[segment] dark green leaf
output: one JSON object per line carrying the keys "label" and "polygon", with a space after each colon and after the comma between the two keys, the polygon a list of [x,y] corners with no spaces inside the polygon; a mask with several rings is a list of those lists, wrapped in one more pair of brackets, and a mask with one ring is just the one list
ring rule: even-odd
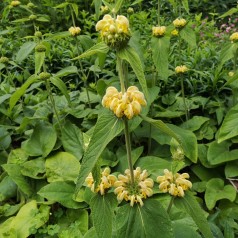
{"label": "dark green leaf", "polygon": [[16,60],[17,63],[21,63],[22,61],[28,57],[28,56],[32,51],[35,47],[36,46],[36,42],[25,42],[20,48],[18,52],[17,51]]}

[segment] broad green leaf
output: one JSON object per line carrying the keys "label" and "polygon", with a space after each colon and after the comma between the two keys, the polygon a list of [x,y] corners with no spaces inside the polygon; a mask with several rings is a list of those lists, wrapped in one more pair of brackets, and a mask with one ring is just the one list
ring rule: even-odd
{"label": "broad green leaf", "polygon": [[9,106],[9,111],[11,112],[13,108],[18,101],[25,93],[25,92],[30,85],[34,83],[34,82],[38,80],[38,76],[34,75],[33,75],[31,76],[30,76],[24,84],[18,89],[13,93],[10,99]]}
{"label": "broad green leaf", "polygon": [[44,122],[45,123],[41,123],[37,124],[30,138],[22,143],[22,147],[26,152],[28,155],[33,156],[41,156],[46,157],[53,149],[55,145],[57,138],[57,134],[55,130],[51,124]]}
{"label": "broad green leaf", "polygon": [[41,67],[42,67],[45,60],[45,52],[35,52],[35,74],[37,74],[41,71]]}
{"label": "broad green leaf", "polygon": [[24,150],[20,148],[15,149],[11,150],[11,151],[8,156],[8,163],[11,164],[21,164],[27,161],[28,160],[28,156]]}
{"label": "broad green leaf", "polygon": [[74,3],[70,3],[70,4],[72,7],[75,14],[76,18],[78,17],[78,4]]}
{"label": "broad green leaf", "polygon": [[175,206],[179,209],[183,211],[186,211],[192,218],[198,227],[203,236],[207,238],[213,238],[213,236],[210,229],[209,224],[207,221],[206,217],[204,216],[204,212],[202,208],[200,206],[196,199],[191,193],[187,191],[185,194],[185,196],[181,198],[176,198],[174,201]]}
{"label": "broad green leaf", "polygon": [[235,161],[234,161],[226,163],[225,170],[225,174],[226,178],[229,178],[238,177],[238,160],[237,160]]}
{"label": "broad green leaf", "polygon": [[100,8],[102,4],[102,0],[94,0],[94,2],[93,0],[95,9],[96,17],[98,20],[100,13]]}
{"label": "broad green leaf", "polygon": [[15,183],[22,192],[28,196],[32,195],[33,191],[31,186],[29,180],[21,174],[21,166],[17,164],[5,164],[1,166],[3,167],[3,168],[7,173],[10,177]]}
{"label": "broad green leaf", "polygon": [[229,60],[231,60],[234,56],[234,52],[237,50],[238,46],[236,43],[231,44],[230,42],[228,43],[222,48],[220,56],[220,62],[218,66],[219,69],[221,69],[224,63],[228,61]]}
{"label": "broad green leaf", "polygon": [[224,180],[217,178],[212,178],[212,179],[208,181],[206,186],[207,188],[205,194],[205,201],[208,209],[210,210],[214,208],[216,204],[217,201],[223,199],[227,199],[231,201],[232,202],[235,200],[237,192],[236,192],[235,188],[231,185],[225,185],[224,187]]}
{"label": "broad green leaf", "polygon": [[61,182],[53,182],[41,188],[39,192],[38,193],[40,196],[45,198],[51,202],[58,202],[60,203],[67,208],[77,209],[80,208],[84,207],[86,205],[83,203],[79,203],[73,200],[73,197],[75,189],[75,185],[71,183]]}
{"label": "broad green leaf", "polygon": [[152,52],[152,56],[154,64],[155,65],[158,72],[158,74],[162,79],[166,81],[168,77],[169,73],[168,67],[169,65],[168,59],[169,55],[170,39],[169,37],[165,36],[164,37],[156,38],[158,37],[153,37],[151,42]]}
{"label": "broad green leaf", "polygon": [[67,67],[66,67],[58,71],[54,76],[57,77],[62,77],[67,76],[71,74],[77,74],[78,70],[76,66],[69,66]]}
{"label": "broad green leaf", "polygon": [[123,4],[124,0],[117,0],[114,7],[115,11],[116,14],[120,9]]}
{"label": "broad green leaf", "polygon": [[65,84],[60,78],[56,77],[50,77],[50,82],[56,86],[61,92],[64,95],[70,105],[70,98],[69,94],[67,90],[67,88]]}
{"label": "broad green leaf", "polygon": [[80,167],[80,164],[78,159],[77,159],[71,154],[67,152],[58,152],[52,156],[48,157],[45,162],[46,175],[48,183],[59,181],[72,181],[76,182]]}
{"label": "broad green leaf", "polygon": [[10,237],[15,238],[23,238],[28,237],[32,234],[35,234],[35,231],[42,226],[48,221],[49,217],[50,206],[42,205],[38,208],[37,207],[37,203],[34,199],[23,206],[15,217],[12,217],[10,222],[6,221],[5,223],[9,223],[5,227],[3,222],[2,226],[0,228],[0,236],[3,237],[7,237],[3,234],[11,234]]}
{"label": "broad green leaf", "polygon": [[199,116],[193,116],[192,118],[182,124],[181,127],[188,130],[193,131],[199,130],[204,123],[210,120],[208,119],[210,118]]}
{"label": "broad green leaf", "polygon": [[6,176],[0,183],[0,202],[4,202],[2,201],[7,200],[11,198],[16,196],[17,191],[17,187],[15,183],[11,178],[12,177]]}
{"label": "broad green leaf", "polygon": [[137,77],[141,86],[143,92],[146,98],[148,99],[149,96],[148,91],[147,85],[145,77],[144,72],[141,61],[137,53],[132,47],[128,46],[127,47],[117,52],[117,56],[124,60],[125,60],[129,63]]}
{"label": "broad green leaf", "polygon": [[182,0],[182,4],[187,13],[189,14],[189,7],[188,0]]}
{"label": "broad green leaf", "polygon": [[83,145],[83,135],[81,131],[77,126],[73,124],[69,121],[67,121],[64,125],[62,131],[61,141],[65,150],[66,151],[72,154],[79,160],[81,160],[82,157],[84,152]]}
{"label": "broad green leaf", "polygon": [[41,179],[45,177],[45,159],[43,158],[36,158],[38,159],[33,159],[26,162],[22,164],[22,166],[21,173],[25,176],[30,177],[36,179]]}
{"label": "broad green leaf", "polygon": [[176,238],[192,238],[190,237],[195,238],[202,238],[202,236],[186,223],[182,223],[176,220],[177,221],[173,221],[173,226],[175,237]]}
{"label": "broad green leaf", "polygon": [[101,42],[93,46],[85,52],[77,57],[73,58],[73,60],[84,58],[91,56],[98,53],[102,53],[106,54],[108,52],[109,48],[104,42]]}
{"label": "broad green leaf", "polygon": [[238,104],[237,104],[228,111],[220,128],[220,130],[218,136],[218,143],[222,142],[223,141],[234,137],[238,135],[237,119],[238,117]]}
{"label": "broad green leaf", "polygon": [[0,127],[0,149],[3,150],[7,149],[10,146],[11,142],[11,137],[9,133],[4,127]]}
{"label": "broad green leaf", "polygon": [[136,238],[140,237],[141,238],[153,237],[160,238],[174,238],[171,222],[167,213],[159,201],[152,199],[146,199],[143,206],[136,204],[132,207],[128,204],[120,207],[117,211],[115,222],[116,229],[114,237],[119,238],[126,238],[124,237]]}
{"label": "broad green leaf", "polygon": [[115,137],[123,130],[124,126],[124,125],[121,119],[116,118],[112,113],[106,113],[102,112],[97,121],[94,131],[87,149],[82,162],[80,172],[78,178],[76,189],[76,195],[85,181],[85,179],[92,170],[102,152],[109,142]]}
{"label": "broad green leaf", "polygon": [[16,60],[17,63],[21,63],[24,59],[26,59],[31,52],[32,52],[35,47],[37,43],[35,42],[25,42],[20,48],[18,52],[17,51]]}
{"label": "broad green leaf", "polygon": [[196,47],[197,43],[196,45],[196,36],[194,31],[191,26],[191,24],[187,24],[180,32],[180,34],[181,38],[187,42],[191,47]]}
{"label": "broad green leaf", "polygon": [[231,147],[231,143],[225,141],[219,144],[215,141],[211,142],[209,145],[207,156],[207,158],[208,162],[212,165],[215,165],[238,159],[238,149],[230,150],[229,149],[230,145]]}
{"label": "broad green leaf", "polygon": [[115,206],[113,206],[113,201],[115,205],[117,203],[114,195],[112,194],[107,194],[103,196],[102,196],[98,194],[91,199],[90,206],[92,210],[92,218],[95,229],[98,237],[101,238],[108,237],[112,237],[112,225],[114,214],[114,210]]}

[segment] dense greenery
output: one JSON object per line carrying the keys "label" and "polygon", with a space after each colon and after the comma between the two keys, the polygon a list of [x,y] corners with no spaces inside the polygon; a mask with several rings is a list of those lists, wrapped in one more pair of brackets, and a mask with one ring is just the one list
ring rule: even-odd
{"label": "dense greenery", "polygon": [[97,0],[92,1],[72,0],[13,1],[3,0],[0,4],[0,204],[0,237],[20,238],[31,237],[78,237],[149,237],[178,238],[203,237],[232,238],[238,236],[238,200],[237,196],[238,158],[238,82],[237,58],[238,54],[238,11],[237,0],[222,1],[154,0],[149,1]]}

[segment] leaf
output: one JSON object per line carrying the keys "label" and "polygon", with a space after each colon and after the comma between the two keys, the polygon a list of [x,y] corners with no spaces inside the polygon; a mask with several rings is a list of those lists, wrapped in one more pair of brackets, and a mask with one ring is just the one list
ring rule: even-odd
{"label": "leaf", "polygon": [[28,155],[33,156],[41,156],[46,157],[52,150],[53,149],[57,139],[57,134],[55,130],[51,124],[44,122],[45,123],[41,123],[37,124],[30,138],[22,143],[22,147],[26,152]]}
{"label": "leaf", "polygon": [[108,52],[109,48],[104,42],[101,42],[93,46],[85,52],[77,57],[73,58],[73,60],[75,60],[88,57],[98,53],[102,53],[106,54]]}
{"label": "leaf", "polygon": [[78,70],[76,66],[70,66],[66,67],[58,71],[54,76],[57,77],[62,77],[67,76],[71,74],[77,74],[78,72]]}
{"label": "leaf", "polygon": [[30,185],[29,181],[20,173],[21,169],[21,166],[16,164],[5,164],[1,166],[3,167],[3,168],[14,182],[15,182],[19,189],[25,194],[29,196],[32,195],[33,191],[31,186]]}
{"label": "leaf", "polygon": [[56,77],[50,77],[50,82],[56,86],[61,92],[65,97],[70,105],[71,101],[70,103],[70,97],[65,84],[60,78]]}
{"label": "leaf", "polygon": [[76,187],[76,194],[78,193],[85,180],[85,179],[92,170],[98,159],[104,149],[111,140],[115,137],[123,130],[124,126],[123,122],[110,113],[102,113],[104,114],[100,115],[95,126],[95,128],[89,144],[86,152],[83,158],[79,175]]}
{"label": "leaf", "polygon": [[238,104],[237,104],[228,111],[220,128],[220,130],[218,136],[218,143],[222,143],[221,142],[229,139],[234,137],[238,135],[237,119],[238,117]]}
{"label": "leaf", "polygon": [[191,26],[191,24],[187,24],[180,32],[180,34],[181,38],[187,42],[191,47],[196,47],[197,43],[196,45],[196,36],[194,31]]}
{"label": "leaf", "polygon": [[38,193],[40,196],[45,198],[51,202],[58,202],[60,203],[67,208],[77,209],[80,208],[84,207],[86,205],[83,203],[79,203],[73,200],[72,198],[74,194],[75,186],[74,184],[60,181],[62,182],[54,182],[47,185],[41,188]]}
{"label": "leaf", "polygon": [[102,0],[96,0],[92,1],[94,2],[95,11],[96,15],[96,19],[98,19],[100,15],[100,8],[102,4]]}
{"label": "leaf", "polygon": [[199,116],[193,116],[192,118],[182,124],[181,127],[188,130],[193,131],[199,130],[204,123],[210,120],[208,119],[210,118]]}
{"label": "leaf", "polygon": [[45,52],[35,52],[35,74],[38,74],[41,70],[41,68],[45,60]]}
{"label": "leaf", "polygon": [[187,13],[189,14],[189,7],[188,0],[182,0],[182,4]]}
{"label": "leaf", "polygon": [[22,206],[17,215],[17,216],[11,218],[11,222],[6,226],[4,223],[7,223],[8,219],[7,221],[3,223],[0,229],[0,236],[2,237],[6,237],[5,234],[11,234],[10,237],[17,237],[21,238],[28,237],[32,234],[36,234],[34,232],[40,227],[44,225],[48,220],[49,219],[49,215],[50,207],[45,205],[41,205],[39,209],[37,207],[37,201],[33,200],[23,205],[25,206]]}
{"label": "leaf", "polygon": [[117,202],[114,195],[112,194],[107,194],[103,196],[102,196],[98,194],[91,199],[90,205],[92,213],[92,218],[93,222],[98,238],[111,237],[112,237],[112,225],[114,214],[114,208],[113,203],[117,205]]}
{"label": "leaf", "polygon": [[144,238],[150,237],[163,238],[173,238],[174,236],[172,229],[172,225],[167,213],[159,201],[152,199],[146,199],[143,206],[136,204],[132,207],[128,204],[125,205],[118,208],[115,221],[116,230],[115,233],[115,237],[120,238],[130,237],[131,238],[139,238],[137,237]]}
{"label": "leaf", "polygon": [[65,152],[58,152],[52,156],[48,157],[45,162],[46,175],[48,183],[59,181],[72,181],[76,182],[80,167],[80,164],[78,160],[72,154]]}
{"label": "leaf", "polygon": [[129,63],[137,77],[142,88],[142,90],[146,98],[148,99],[149,97],[146,80],[145,77],[144,72],[141,61],[137,53],[132,47],[128,46],[127,47],[117,52],[117,56],[124,60],[125,60]]}
{"label": "leaf", "polygon": [[119,11],[123,4],[124,0],[117,0],[114,7],[115,11],[116,14],[118,11]]}
{"label": "leaf", "polygon": [[168,81],[167,80],[169,73],[168,67],[169,65],[168,59],[169,55],[170,39],[170,38],[166,36],[164,37],[159,37],[161,38],[153,37],[152,36],[151,46],[153,50],[152,51],[152,56],[154,64],[155,65],[159,75],[164,81]]}
{"label": "leaf", "polygon": [[233,15],[233,14],[238,12],[238,8],[232,8],[230,9],[226,12],[217,18],[224,18],[228,16]]}
{"label": "leaf", "polygon": [[0,183],[0,202],[4,202],[2,201],[7,200],[11,198],[16,196],[17,192],[17,187],[15,183],[11,178],[10,176],[5,176],[7,177],[4,177]]}
{"label": "leaf", "polygon": [[174,201],[175,206],[179,209],[183,211],[185,210],[192,218],[198,227],[201,233],[207,238],[213,238],[209,225],[205,216],[204,217],[204,212],[202,208],[200,206],[195,197],[188,191],[184,194],[186,195],[182,198],[176,198]]}
{"label": "leaf", "polygon": [[18,52],[17,51],[16,60],[17,63],[21,63],[22,61],[28,57],[28,56],[32,51],[35,47],[37,43],[35,42],[25,42],[20,48]]}
{"label": "leaf", "polygon": [[177,221],[173,221],[173,227],[175,235],[175,238],[182,238],[180,237],[187,238],[192,238],[190,237],[197,238],[202,238],[202,236],[186,223],[182,223],[176,220]]}
{"label": "leaf", "polygon": [[205,194],[205,201],[208,209],[210,210],[214,208],[216,204],[217,201],[223,199],[227,199],[231,201],[232,202],[235,200],[237,192],[236,192],[235,188],[231,185],[225,185],[224,187],[224,180],[217,178],[212,178],[212,179],[208,181],[206,186],[207,188]]}
{"label": "leaf", "polygon": [[7,149],[10,145],[12,140],[11,141],[11,137],[9,133],[4,127],[0,127],[0,149],[3,150]]}
{"label": "leaf", "polygon": [[11,112],[13,108],[18,101],[21,97],[22,96],[25,94],[26,89],[38,79],[38,76],[34,75],[30,76],[24,84],[18,89],[13,93],[10,99],[9,106],[9,111]]}
{"label": "leaf", "polygon": [[79,160],[81,160],[82,157],[84,152],[83,145],[83,135],[81,131],[77,126],[73,124],[69,121],[67,121],[64,125],[62,130],[62,134],[61,139],[63,146],[65,150],[66,151],[72,154]]}
{"label": "leaf", "polygon": [[208,162],[212,165],[215,165],[238,159],[238,149],[236,149],[229,151],[229,147],[231,146],[231,143],[225,141],[219,144],[215,141],[213,141],[213,142],[209,144],[208,152],[207,154],[207,158]]}
{"label": "leaf", "polygon": [[230,42],[228,43],[222,48],[220,56],[220,62],[218,66],[218,69],[221,69],[224,63],[228,61],[229,60],[230,60],[234,57],[234,53],[237,49],[238,48],[237,44],[231,44]]}

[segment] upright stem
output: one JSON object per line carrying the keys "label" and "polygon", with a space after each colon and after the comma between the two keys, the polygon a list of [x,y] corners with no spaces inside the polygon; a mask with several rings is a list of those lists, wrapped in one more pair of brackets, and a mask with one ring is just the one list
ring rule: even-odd
{"label": "upright stem", "polygon": [[158,20],[158,26],[160,26],[160,0],[158,0],[158,6],[157,10]]}
{"label": "upright stem", "polygon": [[131,176],[131,180],[133,186],[134,184],[134,175],[132,159],[131,148],[131,142],[129,130],[127,117],[126,119],[125,117],[124,120],[125,130],[124,128],[125,136],[126,146],[127,154],[128,164]]}
{"label": "upright stem", "polygon": [[123,70],[123,65],[122,60],[121,58],[117,56],[117,64],[119,77],[120,81],[122,95],[123,94],[125,93],[125,76]]}
{"label": "upright stem", "polygon": [[188,121],[189,117],[188,115],[188,111],[185,98],[184,87],[183,77],[181,77],[180,81],[181,79],[181,89],[183,101],[185,114],[186,118],[186,121]]}
{"label": "upright stem", "polygon": [[71,5],[70,4],[70,9],[72,21],[74,28],[76,26],[75,23],[74,13]]}
{"label": "upright stem", "polygon": [[174,196],[171,196],[171,199],[167,209],[167,213],[169,214],[173,204],[174,198]]}
{"label": "upright stem", "polygon": [[[235,106],[238,100],[237,101],[238,91],[235,87],[232,89],[233,97],[233,106]],[[233,64],[235,65],[233,65],[234,73],[236,73],[237,67],[237,57],[238,51],[236,50],[234,54],[233,60]]]}

